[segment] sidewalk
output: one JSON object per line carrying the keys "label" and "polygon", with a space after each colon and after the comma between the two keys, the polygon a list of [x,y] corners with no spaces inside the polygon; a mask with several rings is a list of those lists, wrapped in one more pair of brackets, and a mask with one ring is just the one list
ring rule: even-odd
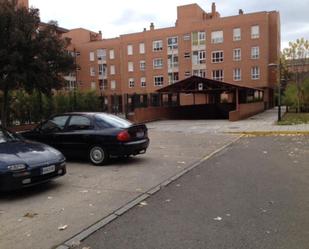
{"label": "sidewalk", "polygon": [[239,121],[231,122],[227,120],[182,120],[180,123],[179,120],[171,120],[152,122],[147,124],[148,128],[151,129],[155,128],[164,131],[182,131],[186,130],[187,133],[195,132],[204,133],[222,133],[233,132],[237,133],[248,132],[277,133],[293,133],[298,132],[309,133],[309,124],[289,125],[277,125],[276,123],[278,115],[277,108],[274,108],[261,113],[244,120]]}

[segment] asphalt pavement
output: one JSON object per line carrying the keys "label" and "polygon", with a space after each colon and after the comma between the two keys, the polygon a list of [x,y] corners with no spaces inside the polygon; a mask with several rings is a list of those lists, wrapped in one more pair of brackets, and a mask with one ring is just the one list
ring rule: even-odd
{"label": "asphalt pavement", "polygon": [[295,249],[309,249],[309,136],[285,136],[279,135],[263,137],[245,137],[223,150],[213,157],[205,161],[177,180],[142,202],[83,241],[78,248],[105,249],[124,249],[190,249]]}

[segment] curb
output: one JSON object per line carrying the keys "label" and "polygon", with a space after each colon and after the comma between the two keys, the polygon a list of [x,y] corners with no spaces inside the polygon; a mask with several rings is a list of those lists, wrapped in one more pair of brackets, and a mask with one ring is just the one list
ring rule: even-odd
{"label": "curb", "polygon": [[75,248],[82,241],[98,230],[102,228],[125,213],[143,201],[156,193],[181,177],[204,162],[239,140],[239,139],[244,136],[240,134],[240,136],[228,143],[224,145],[218,149],[194,163],[192,165],[173,176],[167,179],[158,185],[150,189],[136,198],[126,204],[107,216],[92,225],[79,233],[75,235],[60,245],[56,246],[55,249],[66,249]]}
{"label": "curb", "polygon": [[266,136],[287,135],[302,135],[306,136],[309,135],[309,130],[307,131],[249,131],[231,132],[227,132],[225,133],[232,134],[248,135],[257,136]]}

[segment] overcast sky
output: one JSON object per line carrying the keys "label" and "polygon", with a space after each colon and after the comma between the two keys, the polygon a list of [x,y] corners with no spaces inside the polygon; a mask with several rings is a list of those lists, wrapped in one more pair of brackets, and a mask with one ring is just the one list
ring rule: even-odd
{"label": "overcast sky", "polygon": [[[198,3],[205,11],[210,12],[212,1],[200,0],[125,0],[108,1],[98,0],[29,0],[29,5],[40,9],[41,21],[46,22],[53,20],[58,21],[59,26],[69,29],[81,27],[95,31],[101,30],[104,38],[109,38],[118,36],[122,34],[137,32],[142,31],[144,27],[149,28],[150,22],[154,22],[156,28],[160,28],[174,26],[176,20],[177,10],[176,6],[192,3]],[[236,15],[241,7],[245,13],[267,10],[265,11],[275,10],[280,11],[281,19],[281,27],[282,47],[286,47],[288,42],[303,37],[309,40],[309,0],[292,0],[294,1],[282,0],[216,0],[217,11],[223,16]]]}

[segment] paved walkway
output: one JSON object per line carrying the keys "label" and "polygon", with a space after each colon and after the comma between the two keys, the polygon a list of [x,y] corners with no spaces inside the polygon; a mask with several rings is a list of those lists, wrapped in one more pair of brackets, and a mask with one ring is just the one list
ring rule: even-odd
{"label": "paved walkway", "polygon": [[163,131],[184,131],[184,130],[188,133],[215,133],[238,132],[309,132],[309,124],[291,125],[277,125],[276,122],[278,116],[277,111],[277,107],[244,120],[233,122],[226,120],[182,120],[180,123],[179,120],[171,120],[152,122],[147,124],[148,128],[151,129],[155,128],[157,130],[159,129]]}

